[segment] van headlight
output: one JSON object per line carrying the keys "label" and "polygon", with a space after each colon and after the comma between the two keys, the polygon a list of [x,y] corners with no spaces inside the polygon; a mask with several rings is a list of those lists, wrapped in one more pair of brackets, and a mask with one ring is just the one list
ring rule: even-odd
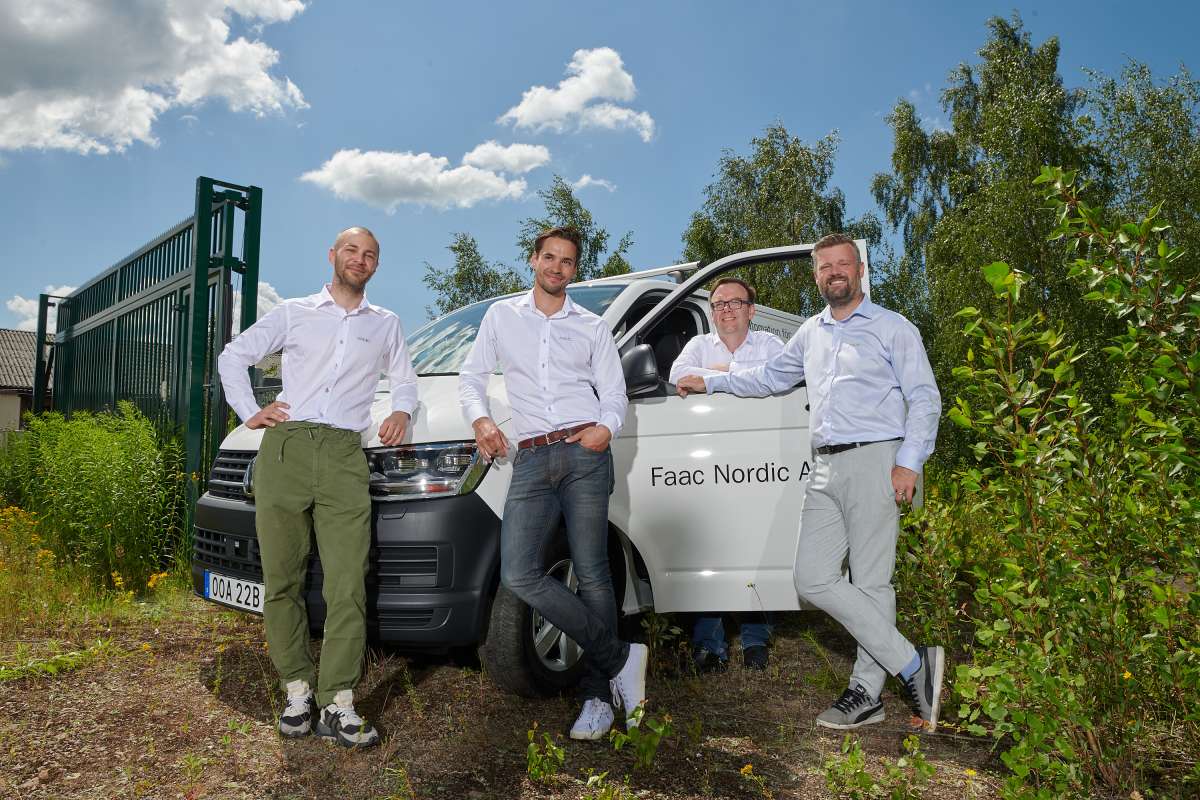
{"label": "van headlight", "polygon": [[374,448],[365,451],[370,472],[370,492],[373,497],[380,500],[398,500],[423,499],[464,495],[474,490],[488,469],[489,463],[481,458],[474,442],[451,443]]}

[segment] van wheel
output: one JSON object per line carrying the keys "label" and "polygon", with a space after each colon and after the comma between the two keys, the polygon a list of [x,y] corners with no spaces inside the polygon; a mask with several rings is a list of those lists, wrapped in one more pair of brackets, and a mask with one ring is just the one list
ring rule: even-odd
{"label": "van wheel", "polygon": [[[535,697],[557,694],[574,687],[578,682],[584,669],[582,647],[504,587],[500,585],[493,601],[486,640],[479,647],[479,658],[487,673],[499,686],[520,696]],[[577,582],[564,533],[550,538],[543,557],[546,574],[563,583],[573,592],[577,592]],[[620,577],[614,576],[614,583],[623,586],[623,562]]]}

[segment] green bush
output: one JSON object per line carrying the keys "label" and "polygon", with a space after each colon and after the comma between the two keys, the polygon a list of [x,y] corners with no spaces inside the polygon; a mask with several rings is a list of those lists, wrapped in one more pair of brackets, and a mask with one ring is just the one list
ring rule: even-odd
{"label": "green bush", "polygon": [[[1072,173],[1048,168],[1037,181],[1048,185],[1058,224],[1053,237],[1072,243],[1079,258],[1068,267],[1084,295],[1118,321],[1125,331],[1110,342],[1073,342],[1041,312],[1019,318],[1016,311],[1027,276],[999,262],[984,268],[983,275],[1006,312],[993,319],[970,307],[960,312],[970,344],[966,364],[955,369],[957,396],[948,414],[972,438],[975,463],[947,479],[905,535],[916,551],[900,563],[900,583],[919,600],[909,624],[952,642],[961,631],[953,689],[961,722],[969,732],[996,738],[1009,771],[1004,796],[1042,798],[1115,794],[1148,789],[1180,797],[1196,791],[1200,750],[1200,500],[1200,298],[1195,277],[1187,285],[1174,279],[1181,253],[1166,242],[1156,209],[1143,220],[1111,228],[1101,225],[1101,214],[1080,202]],[[1112,406],[1100,414],[1083,400],[1073,366],[1087,347],[1099,348],[1117,366]]]}
{"label": "green bush", "polygon": [[75,413],[69,420],[56,413],[27,417],[26,431],[10,437],[0,454],[0,500],[37,514],[39,534],[60,563],[77,566],[99,586],[134,592],[143,592],[157,572],[186,557],[184,524],[185,490],[181,449],[176,442],[160,438],[151,422],[128,403],[121,403],[116,413]]}

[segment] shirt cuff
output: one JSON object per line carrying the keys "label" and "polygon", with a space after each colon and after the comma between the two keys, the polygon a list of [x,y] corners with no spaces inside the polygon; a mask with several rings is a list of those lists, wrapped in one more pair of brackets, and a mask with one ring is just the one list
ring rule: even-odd
{"label": "shirt cuff", "polygon": [[411,418],[414,414],[416,408],[419,403],[415,400],[399,396],[393,393],[392,398],[392,403],[391,408],[393,412],[402,411],[408,414]]}
{"label": "shirt cuff", "polygon": [[704,376],[703,380],[705,384],[706,392],[710,394],[717,392],[729,392],[728,384],[729,382],[728,374],[719,374],[717,375]]}
{"label": "shirt cuff", "polygon": [[895,465],[906,468],[918,473],[921,473],[926,458],[922,458],[917,448],[908,446],[907,443],[903,443],[896,454]]}
{"label": "shirt cuff", "polygon": [[607,414],[602,414],[598,424],[602,425],[609,430],[613,439],[618,436],[621,428],[620,419],[614,414]]}
{"label": "shirt cuff", "polygon": [[490,417],[488,408],[483,403],[474,403],[463,407],[463,415],[468,425],[472,425],[477,420],[483,417]]}

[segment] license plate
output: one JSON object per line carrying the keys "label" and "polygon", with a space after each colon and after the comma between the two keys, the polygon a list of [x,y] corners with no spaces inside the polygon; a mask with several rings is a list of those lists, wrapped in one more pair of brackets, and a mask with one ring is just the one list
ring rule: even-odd
{"label": "license plate", "polygon": [[208,599],[224,604],[261,614],[263,610],[264,584],[244,580],[205,570],[204,596]]}

